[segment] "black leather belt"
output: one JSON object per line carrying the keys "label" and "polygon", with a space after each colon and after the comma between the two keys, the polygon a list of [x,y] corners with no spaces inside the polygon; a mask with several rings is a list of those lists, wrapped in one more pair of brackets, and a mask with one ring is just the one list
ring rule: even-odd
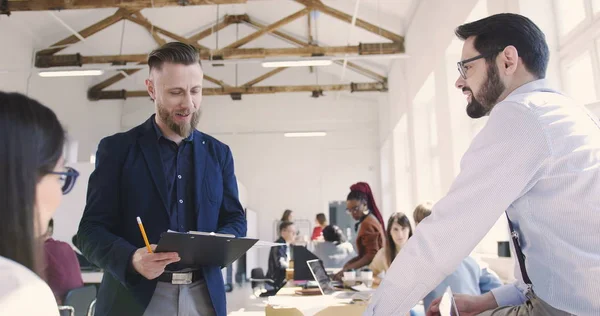
{"label": "black leather belt", "polygon": [[182,272],[173,272],[165,271],[156,279],[161,282],[165,282],[173,284],[190,284],[197,281],[204,279],[203,275],[202,270],[194,270],[196,271]]}

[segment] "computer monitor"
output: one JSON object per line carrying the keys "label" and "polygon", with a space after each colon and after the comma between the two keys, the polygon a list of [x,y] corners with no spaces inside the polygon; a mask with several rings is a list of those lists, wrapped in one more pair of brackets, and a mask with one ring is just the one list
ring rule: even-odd
{"label": "computer monitor", "polygon": [[316,255],[303,246],[292,246],[292,257],[294,261],[294,280],[315,280],[307,264],[308,261],[312,260],[319,259]]}

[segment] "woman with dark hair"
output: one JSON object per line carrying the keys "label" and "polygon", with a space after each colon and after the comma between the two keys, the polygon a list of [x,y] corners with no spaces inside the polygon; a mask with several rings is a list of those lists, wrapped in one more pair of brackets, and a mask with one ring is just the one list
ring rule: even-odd
{"label": "woman with dark hair", "polygon": [[321,238],[323,229],[328,225],[326,217],[324,213],[317,213],[315,221],[316,221],[316,225],[313,230],[311,238],[311,240],[316,240]]}
{"label": "woman with dark hair", "polygon": [[398,253],[404,245],[413,234],[412,227],[408,218],[404,213],[396,212],[389,219],[387,224],[386,239],[385,247],[379,250],[369,267],[373,272],[373,276],[379,276],[379,274],[387,270]]}
{"label": "woman with dark hair", "polygon": [[283,214],[280,220],[280,222],[293,222],[293,214],[292,216],[293,211],[289,209],[286,209]]}
{"label": "woman with dark hair", "polygon": [[385,238],[383,220],[375,202],[370,186],[364,182],[359,182],[350,187],[351,192],[347,196],[347,211],[357,223],[355,225],[355,231],[357,231],[356,246],[358,256],[348,261],[344,266],[341,271],[336,274],[336,279],[340,279],[344,271],[359,269],[370,264],[376,254],[383,246]]}
{"label": "woman with dark hair", "polygon": [[41,273],[42,237],[47,230],[49,221],[60,203],[62,195],[67,193],[72,187],[78,174],[75,170],[64,167],[62,155],[65,138],[64,131],[55,114],[48,108],[35,101],[20,94],[9,94],[0,92],[0,143],[3,147],[0,153],[0,220],[0,309],[3,315],[58,315],[57,305],[52,292],[46,283],[37,275]]}

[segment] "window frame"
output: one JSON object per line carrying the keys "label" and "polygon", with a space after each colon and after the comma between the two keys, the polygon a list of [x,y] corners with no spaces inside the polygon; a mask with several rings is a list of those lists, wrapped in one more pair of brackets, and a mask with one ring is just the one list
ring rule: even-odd
{"label": "window frame", "polygon": [[[561,80],[563,83],[563,88],[566,88],[566,67],[578,58],[586,51],[590,52],[596,97],[597,100],[585,105],[594,104],[600,102],[600,12],[594,14],[593,9],[592,0],[584,0],[584,4],[586,15],[585,19],[571,31],[561,37],[559,34],[559,66],[561,74]],[[559,15],[557,2],[562,0],[554,0],[553,4],[555,21],[558,23],[559,20],[558,15]]]}

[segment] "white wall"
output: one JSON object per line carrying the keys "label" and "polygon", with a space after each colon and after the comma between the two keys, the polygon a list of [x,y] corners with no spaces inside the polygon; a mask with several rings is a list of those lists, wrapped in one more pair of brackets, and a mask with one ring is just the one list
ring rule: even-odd
{"label": "white wall", "polygon": [[16,14],[8,18],[4,16],[0,19],[0,41],[4,49],[0,49],[0,90],[10,92],[17,92],[24,93],[54,110],[70,137],[78,143],[78,161],[89,161],[90,155],[94,153],[99,140],[103,137],[119,131],[120,127],[121,109],[123,101],[93,102],[87,100],[87,89],[96,79],[87,77],[71,78],[43,78],[34,73],[30,74],[28,70],[32,68],[32,57],[35,50],[45,48],[47,44],[40,42],[40,39],[24,27],[20,15]]}
{"label": "white wall", "polygon": [[96,148],[101,138],[120,131],[121,110],[123,101],[91,102],[87,100],[86,93],[93,79],[87,78],[42,78],[35,74],[29,75],[28,70],[32,67],[31,60],[34,50],[46,47],[16,19],[3,16],[0,19],[0,41],[4,49],[0,49],[0,90],[8,92],[18,92],[26,94],[52,109],[56,114],[67,131],[69,139],[77,143],[77,162],[70,160],[67,164],[77,169],[81,174],[77,184],[72,192],[65,197],[55,216],[55,238],[70,242],[72,236],[75,232],[85,204],[87,181],[93,167],[89,162],[91,154],[95,153]]}
{"label": "white wall", "polygon": [[[421,187],[419,194],[419,179],[422,175],[419,171],[428,170],[419,165],[416,149],[426,141],[423,135],[418,133],[421,122],[415,122],[413,101],[427,79],[435,69],[443,65],[445,50],[454,37],[453,29],[464,22],[475,5],[476,0],[453,2],[438,0],[424,0],[419,3],[405,36],[407,53],[411,58],[404,60],[394,60],[388,74],[390,91],[387,99],[381,98],[379,103],[380,115],[380,126],[379,135],[381,154],[390,157],[381,157],[382,161],[394,161],[393,166],[389,169],[396,175],[386,189],[392,191],[394,210],[386,210],[387,213],[401,211],[412,217],[413,209],[430,190]],[[444,168],[440,169],[441,177],[440,182],[442,186],[441,191],[445,192],[453,177],[451,170],[446,167],[453,158],[440,153],[440,160],[445,162]],[[438,135],[443,135],[445,139],[452,138],[452,130],[446,122],[436,126]],[[437,100],[428,100],[435,104],[435,110],[441,118],[438,123],[443,121],[447,112]],[[384,150],[384,142],[390,142],[392,150]],[[448,144],[442,144],[443,149],[448,151]],[[390,192],[381,192],[385,196]],[[435,84],[436,90],[440,86]]]}

